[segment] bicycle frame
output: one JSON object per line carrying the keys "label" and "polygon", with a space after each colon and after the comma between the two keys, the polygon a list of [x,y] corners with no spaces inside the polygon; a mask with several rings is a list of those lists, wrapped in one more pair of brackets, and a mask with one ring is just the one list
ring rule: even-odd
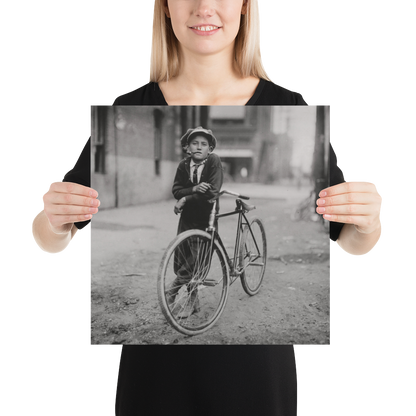
{"label": "bicycle frame", "polygon": [[[214,243],[214,239],[216,239],[222,247],[226,256],[230,271],[230,286],[244,272],[245,268],[238,269],[238,257],[240,250],[241,238],[241,234],[243,230],[243,225],[247,226],[254,240],[257,252],[259,252],[257,242],[254,236],[249,222],[245,214],[247,212],[243,207],[242,201],[236,198],[236,210],[220,214],[216,214],[216,200],[214,201],[209,220],[209,225],[206,231],[212,235],[210,250],[208,253],[211,259],[212,248]],[[238,215],[236,237],[235,241],[233,258],[231,259],[222,241],[220,236],[216,231],[214,224],[215,220],[232,215]]]}
{"label": "bicycle frame", "polygon": [[[223,190],[216,197],[211,200],[212,206],[209,218],[208,226],[205,231],[198,229],[187,230],[177,236],[168,247],[162,259],[158,277],[158,299],[163,313],[167,320],[176,330],[187,335],[193,335],[201,333],[212,327],[216,323],[223,311],[228,297],[230,286],[236,279],[241,280],[242,287],[247,294],[252,296],[258,293],[264,276],[267,256],[267,249],[264,226],[258,217],[248,218],[247,213],[255,208],[241,200],[250,198],[232,192]],[[237,228],[233,255],[226,250],[223,242],[216,228],[216,223],[220,218],[237,215]],[[236,207],[234,211],[220,213],[216,213],[217,200],[224,192],[236,196]],[[184,261],[186,266],[186,273],[177,273],[176,268],[179,250],[183,250]],[[187,279],[177,282],[179,275]]]}

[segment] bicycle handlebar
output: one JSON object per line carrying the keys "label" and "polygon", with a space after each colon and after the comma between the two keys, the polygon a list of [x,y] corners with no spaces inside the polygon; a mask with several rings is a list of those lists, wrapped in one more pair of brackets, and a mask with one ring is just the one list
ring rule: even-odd
{"label": "bicycle handlebar", "polygon": [[217,197],[211,199],[210,202],[212,202],[218,199],[221,195],[226,194],[228,194],[236,197],[242,199],[249,200],[250,198],[250,197],[243,195],[242,195],[238,193],[227,190],[223,190],[221,191],[220,191]]}

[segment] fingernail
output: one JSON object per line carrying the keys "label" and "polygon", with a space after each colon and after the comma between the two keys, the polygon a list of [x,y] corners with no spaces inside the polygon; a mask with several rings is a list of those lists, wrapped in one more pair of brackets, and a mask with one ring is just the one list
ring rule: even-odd
{"label": "fingernail", "polygon": [[319,199],[317,202],[318,205],[324,205],[325,204],[325,200],[323,199]]}
{"label": "fingernail", "polygon": [[331,217],[331,215],[329,214],[325,214],[322,216],[326,219],[330,219]]}
{"label": "fingernail", "polygon": [[319,195],[320,197],[324,197],[328,194],[324,191],[321,191]]}
{"label": "fingernail", "polygon": [[325,208],[323,207],[318,207],[317,210],[318,213],[324,213],[325,212]]}

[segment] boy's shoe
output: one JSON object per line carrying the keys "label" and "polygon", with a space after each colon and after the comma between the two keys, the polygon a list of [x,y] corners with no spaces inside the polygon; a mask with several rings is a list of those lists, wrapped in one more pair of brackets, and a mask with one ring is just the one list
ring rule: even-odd
{"label": "boy's shoe", "polygon": [[173,309],[175,305],[176,294],[170,293],[172,292],[167,292],[166,294],[166,298],[167,304],[170,309]]}
{"label": "boy's shoe", "polygon": [[185,319],[192,315],[192,314],[196,313],[200,311],[200,307],[199,300],[197,293],[193,292],[189,295],[189,297],[184,308],[178,313],[177,317],[181,319]]}

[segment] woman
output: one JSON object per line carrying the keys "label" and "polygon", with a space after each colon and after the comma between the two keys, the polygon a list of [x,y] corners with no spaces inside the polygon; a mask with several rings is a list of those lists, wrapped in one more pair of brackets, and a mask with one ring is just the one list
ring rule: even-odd
{"label": "woman", "polygon": [[259,44],[259,26],[257,1],[238,0],[218,1],[173,0],[168,2],[162,1],[155,1],[152,52],[150,78],[153,83],[131,93],[118,98],[114,104],[137,105],[137,100],[146,101],[148,105],[153,103],[175,105],[252,105],[257,103],[258,96],[261,92],[261,105],[305,105],[304,101],[300,94],[294,93],[270,83],[261,63]]}
{"label": "woman", "polygon": [[[129,105],[206,104],[251,105],[308,104],[306,97],[302,94],[270,81],[274,79],[265,66],[263,57],[260,2],[256,0],[153,0],[148,67],[148,83],[141,84],[136,88],[116,96],[113,100],[113,104]],[[324,190],[326,197],[317,200],[317,213],[323,215],[326,220],[346,225],[331,234],[339,251],[352,257],[368,256],[377,248],[383,236],[382,211],[384,200],[376,182],[368,180],[351,180],[341,186],[334,186]],[[49,221],[56,228],[65,229],[69,222],[64,212],[69,212],[80,220],[80,214],[95,214],[98,210],[99,202],[72,197],[68,192],[68,185],[50,182],[51,192],[41,196]],[[48,250],[68,248],[73,238],[69,232],[65,237],[51,232],[47,222],[43,221],[41,232],[36,233],[37,247],[42,246],[41,237],[48,242]],[[339,168],[333,184],[340,184],[345,181],[343,174]],[[82,194],[91,192],[86,189],[78,192]],[[90,202],[97,210],[91,210]],[[61,244],[53,244],[59,239]],[[64,203],[66,199],[72,203]]]}
{"label": "woman", "polygon": [[[112,102],[116,105],[273,105],[309,104],[307,98],[300,92],[291,90],[277,83],[265,65],[262,48],[262,27],[260,1],[254,0],[153,0],[151,20],[148,71],[148,83],[144,83],[129,91],[116,95]],[[350,180],[344,185],[342,172],[338,169],[336,180],[337,186],[322,190],[316,211],[329,221],[345,224],[335,235],[336,247],[348,257],[368,257],[379,245],[383,237],[382,213],[385,197],[380,191],[376,182],[366,179]]]}

